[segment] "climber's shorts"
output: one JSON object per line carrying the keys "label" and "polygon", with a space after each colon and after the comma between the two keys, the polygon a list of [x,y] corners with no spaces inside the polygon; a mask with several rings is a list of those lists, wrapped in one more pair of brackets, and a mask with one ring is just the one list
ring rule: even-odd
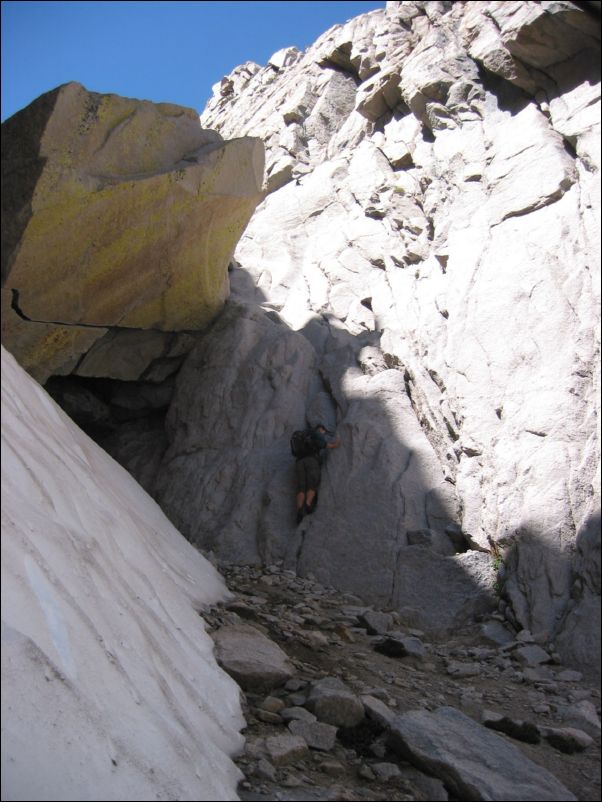
{"label": "climber's shorts", "polygon": [[320,482],[321,474],[319,459],[314,456],[308,456],[297,461],[295,467],[296,483],[297,493],[306,492],[309,490],[317,490]]}

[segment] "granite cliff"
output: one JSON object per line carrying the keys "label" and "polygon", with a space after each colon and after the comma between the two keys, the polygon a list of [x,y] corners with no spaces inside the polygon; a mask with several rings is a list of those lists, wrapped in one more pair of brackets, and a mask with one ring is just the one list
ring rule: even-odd
{"label": "granite cliff", "polygon": [[[599,668],[600,464],[599,337],[600,171],[599,18],[572,3],[405,3],[394,3],[328,31],[304,54],[292,48],[275,54],[265,67],[246,62],[219,83],[200,120],[226,137],[258,134],[266,144],[267,193],[236,249],[229,311],[198,345],[183,369],[167,419],[169,444],[154,488],[178,526],[204,547],[241,562],[281,558],[296,571],[396,609],[427,630],[444,630],[496,603],[514,628],[528,627],[541,642],[555,641],[568,661]],[[339,431],[344,447],[329,456],[317,514],[294,531],[287,440],[292,428],[321,419]],[[489,599],[491,556],[504,562],[500,598]]]}

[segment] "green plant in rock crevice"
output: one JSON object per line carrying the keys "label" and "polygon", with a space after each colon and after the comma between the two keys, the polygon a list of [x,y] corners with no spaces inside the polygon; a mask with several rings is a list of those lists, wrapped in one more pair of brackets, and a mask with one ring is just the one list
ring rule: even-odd
{"label": "green plant in rock crevice", "polygon": [[498,544],[490,540],[490,553],[492,564],[496,577],[493,587],[495,594],[499,597],[501,596],[504,583],[504,576],[505,570],[504,559],[504,555]]}

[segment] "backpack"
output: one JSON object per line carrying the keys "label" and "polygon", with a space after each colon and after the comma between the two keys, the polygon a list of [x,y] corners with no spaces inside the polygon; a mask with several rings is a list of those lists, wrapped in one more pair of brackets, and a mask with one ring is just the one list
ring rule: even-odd
{"label": "backpack", "polygon": [[319,453],[319,446],[316,442],[313,431],[310,429],[293,431],[290,441],[291,451],[293,456],[299,459]]}

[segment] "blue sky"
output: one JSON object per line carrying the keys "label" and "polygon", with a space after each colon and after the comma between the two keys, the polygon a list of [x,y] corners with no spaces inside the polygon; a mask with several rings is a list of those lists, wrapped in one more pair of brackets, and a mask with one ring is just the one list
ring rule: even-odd
{"label": "blue sky", "polygon": [[2,121],[24,107],[41,94],[69,81],[78,81],[90,90],[161,102],[171,102],[191,107],[201,112],[211,94],[211,86],[238,65],[249,60],[265,65],[272,54],[283,47],[293,45],[303,50],[331,26],[373,9],[385,7],[385,2],[359,2],[312,0],[269,1],[233,0],[221,2],[129,1],[67,2],[15,0],[2,3]]}

